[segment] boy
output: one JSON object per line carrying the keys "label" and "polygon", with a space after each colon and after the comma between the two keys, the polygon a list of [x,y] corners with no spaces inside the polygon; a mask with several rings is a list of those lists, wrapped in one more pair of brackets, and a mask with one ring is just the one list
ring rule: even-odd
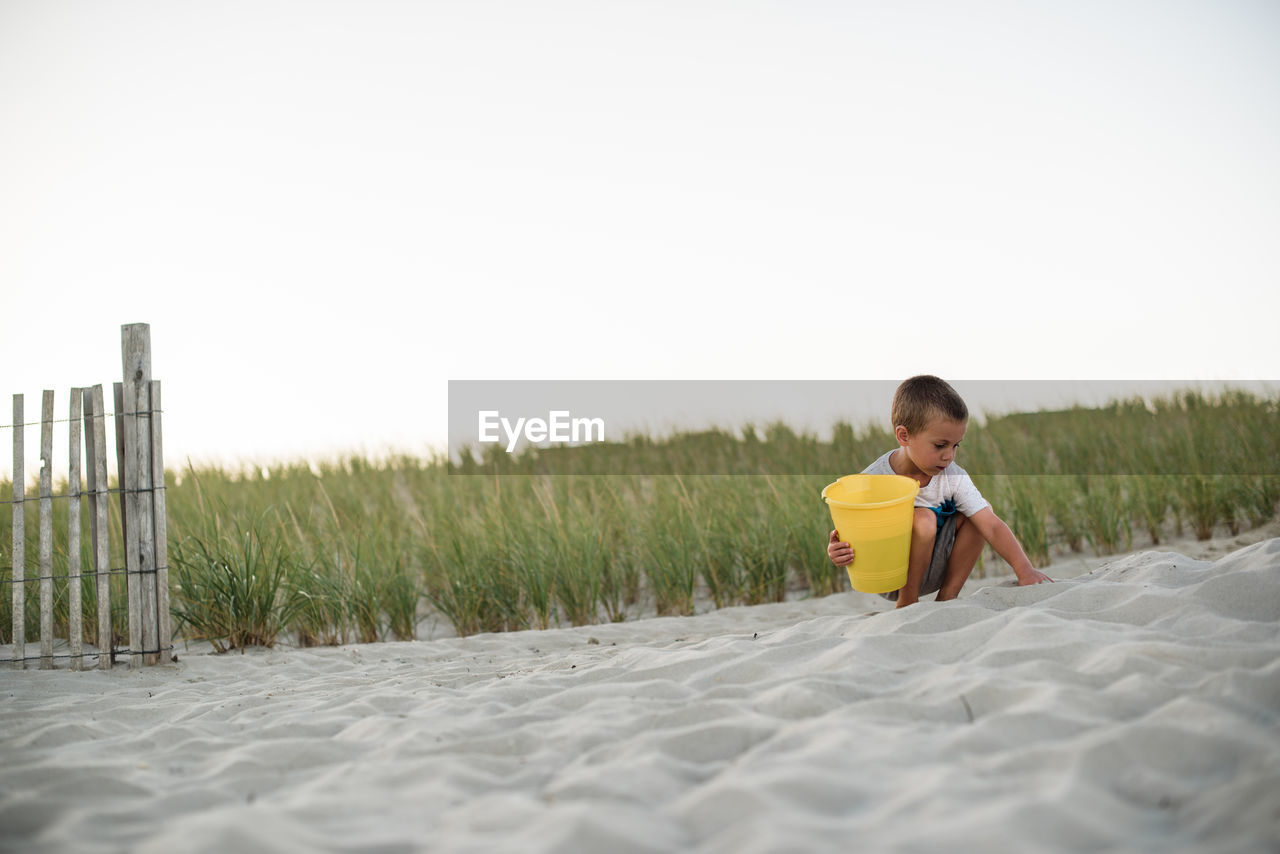
{"label": "boy", "polygon": [[[936,591],[938,601],[955,599],[971,572],[986,542],[1012,567],[1020,585],[1031,585],[1053,580],[1034,568],[1007,524],[998,518],[962,468],[953,462],[967,427],[968,410],[963,400],[947,382],[926,374],[905,380],[895,392],[891,408],[891,418],[899,448],[884,454],[862,472],[866,474],[896,474],[914,478],[922,487],[916,498],[906,585],[901,590],[881,594],[903,608]],[[852,547],[831,530],[827,554],[836,566],[845,567],[856,559]]]}

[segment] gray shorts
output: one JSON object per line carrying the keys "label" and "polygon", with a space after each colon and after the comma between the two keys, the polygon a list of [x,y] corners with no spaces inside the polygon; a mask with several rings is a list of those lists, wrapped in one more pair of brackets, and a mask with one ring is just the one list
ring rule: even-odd
{"label": "gray shorts", "polygon": [[[920,598],[935,593],[941,588],[951,553],[953,549],[960,513],[957,513],[946,518],[943,525],[938,529],[933,548],[932,556],[921,585],[919,593]],[[890,601],[898,601],[898,591],[879,594]]]}

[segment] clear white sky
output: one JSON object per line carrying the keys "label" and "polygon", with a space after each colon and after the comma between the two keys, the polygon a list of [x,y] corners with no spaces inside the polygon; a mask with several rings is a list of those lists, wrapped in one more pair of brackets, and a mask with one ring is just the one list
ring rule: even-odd
{"label": "clear white sky", "polygon": [[42,387],[57,388],[60,418],[69,386],[118,379],[120,324],[151,322],[156,376],[164,381],[167,460],[268,459],[357,449],[422,451],[445,440],[447,379],[894,379],[925,371],[956,379],[1280,379],[1280,240],[1280,5],[1264,0],[1055,2],[460,1],[0,2],[0,423],[8,423],[8,395],[25,391],[30,421]]}

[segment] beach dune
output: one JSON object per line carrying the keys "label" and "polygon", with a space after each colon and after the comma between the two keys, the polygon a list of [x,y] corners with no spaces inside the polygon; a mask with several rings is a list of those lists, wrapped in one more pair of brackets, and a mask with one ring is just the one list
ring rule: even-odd
{"label": "beach dune", "polygon": [[18,851],[508,851],[533,852],[784,851],[1275,851],[1280,840],[1280,539],[1269,539],[1208,562],[1165,551],[1131,553],[1074,578],[1028,588],[987,581],[950,603],[925,602],[897,612],[877,597],[848,593],[819,599],[601,626],[323,649],[252,650],[247,654],[182,653],[177,664],[139,671],[0,672],[0,849]]}

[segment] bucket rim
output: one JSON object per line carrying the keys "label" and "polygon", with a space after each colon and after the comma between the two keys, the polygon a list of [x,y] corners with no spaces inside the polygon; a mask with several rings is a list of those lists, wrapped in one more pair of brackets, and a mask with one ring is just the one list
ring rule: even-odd
{"label": "bucket rim", "polygon": [[[821,496],[828,505],[850,509],[871,509],[889,507],[909,500],[913,502],[918,494],[920,487],[919,483],[912,478],[897,474],[887,475],[870,475],[863,473],[855,473],[840,478],[823,488]],[[910,494],[879,502],[859,503],[855,504],[834,499],[827,495],[828,490],[846,480],[851,478],[864,476],[869,477],[891,477],[910,482],[914,489]]]}

